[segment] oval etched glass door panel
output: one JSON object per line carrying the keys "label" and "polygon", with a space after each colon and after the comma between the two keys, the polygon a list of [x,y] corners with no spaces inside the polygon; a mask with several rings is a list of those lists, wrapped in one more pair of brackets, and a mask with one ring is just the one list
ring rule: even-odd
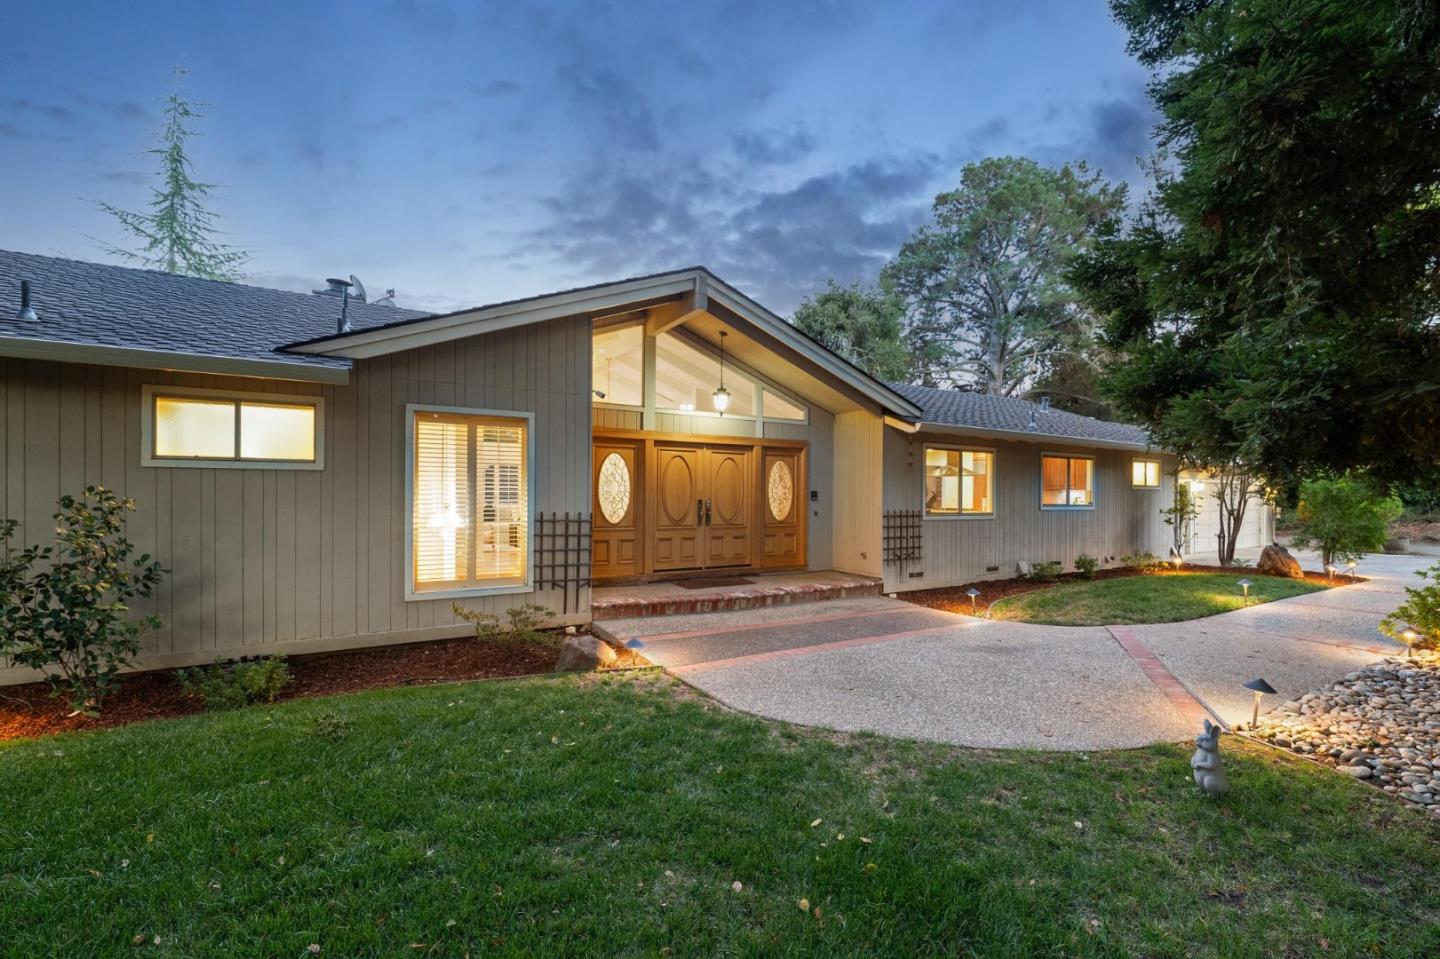
{"label": "oval etched glass door panel", "polygon": [[629,511],[631,500],[631,477],[629,468],[623,457],[618,452],[611,452],[602,461],[597,480],[597,497],[601,513],[608,524],[616,525],[622,522]]}
{"label": "oval etched glass door panel", "polygon": [[775,521],[785,521],[789,516],[793,506],[793,477],[788,462],[778,459],[772,462],[767,479],[767,496],[770,513]]}

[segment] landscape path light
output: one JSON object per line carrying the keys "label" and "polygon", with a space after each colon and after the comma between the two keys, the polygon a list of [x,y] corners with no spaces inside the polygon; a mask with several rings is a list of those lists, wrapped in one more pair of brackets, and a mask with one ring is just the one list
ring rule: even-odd
{"label": "landscape path light", "polygon": [[1247,578],[1243,578],[1238,581],[1238,585],[1242,588],[1243,595],[1242,606],[1248,606],[1248,590],[1253,583]]}
{"label": "landscape path light", "polygon": [[1243,684],[1243,687],[1254,692],[1251,727],[1252,731],[1258,723],[1258,713],[1262,696],[1266,694],[1276,694],[1277,690],[1262,678],[1256,678]]}
{"label": "landscape path light", "polygon": [[1418,632],[1412,627],[1407,627],[1401,634],[1402,639],[1404,640],[1407,646],[1407,657],[1410,661],[1414,662],[1414,647],[1420,636]]}
{"label": "landscape path light", "polygon": [[1351,559],[1346,564],[1348,575],[1353,578],[1355,575],[1358,564],[1357,560]]}
{"label": "landscape path light", "polygon": [[972,602],[972,615],[976,613],[977,606],[976,608],[977,599],[981,592],[976,588],[972,586],[966,592]]}

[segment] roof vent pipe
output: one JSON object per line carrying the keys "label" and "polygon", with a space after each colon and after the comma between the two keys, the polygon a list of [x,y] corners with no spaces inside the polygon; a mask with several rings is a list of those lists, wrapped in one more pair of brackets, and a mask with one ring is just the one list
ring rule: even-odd
{"label": "roof vent pipe", "polygon": [[39,317],[31,305],[30,296],[30,281],[21,279],[21,299],[20,308],[16,316],[17,321],[37,322]]}
{"label": "roof vent pipe", "polygon": [[352,285],[350,281],[336,278],[327,278],[326,282],[329,286],[331,291],[341,296],[342,304],[340,315],[337,324],[337,333],[342,334],[349,333],[352,329],[348,317],[349,290]]}
{"label": "roof vent pipe", "polygon": [[1051,398],[1049,395],[1041,396],[1039,403],[1040,407],[1040,412],[1048,412],[1051,407]]}

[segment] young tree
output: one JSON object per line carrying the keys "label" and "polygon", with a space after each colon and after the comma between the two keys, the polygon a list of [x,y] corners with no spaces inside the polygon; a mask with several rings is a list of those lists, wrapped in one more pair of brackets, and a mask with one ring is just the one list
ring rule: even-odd
{"label": "young tree", "polygon": [[960,188],[935,198],[933,224],[918,229],[881,276],[904,299],[907,309],[907,346],[919,360],[917,374],[926,385],[965,386],[987,394],[1014,395],[1022,393],[1063,358],[1083,354],[1090,346],[1090,322],[1066,276],[1073,259],[1119,216],[1125,204],[1125,186],[1112,186],[1081,164],[1051,169],[1024,158],[991,158],[963,167]]}
{"label": "young tree", "polygon": [[167,272],[231,282],[242,277],[238,268],[250,258],[246,252],[217,241],[216,215],[203,205],[215,185],[195,180],[186,144],[193,132],[188,124],[201,116],[182,94],[179,82],[184,73],[177,69],[171,93],[166,97],[160,146],[147,151],[161,158],[158,176],[162,186],[153,189],[148,211],[128,211],[103,202],[98,207],[116,218],[124,230],[139,243],[138,251],[110,245],[107,252]]}
{"label": "young tree", "polygon": [[1121,412],[1148,424],[1159,442],[1183,454],[1206,451],[1223,435],[1228,456],[1194,455],[1203,462],[1246,461],[1274,487],[1289,486],[1306,473],[1364,467],[1385,482],[1440,474],[1440,273],[1440,29],[1440,6],[1406,0],[1248,0],[1244,4],[1201,0],[1111,0],[1116,18],[1130,31],[1132,52],[1155,70],[1152,98],[1165,117],[1160,138],[1172,158],[1143,215],[1125,234],[1104,238],[1074,274],[1090,305],[1105,317],[1108,342],[1121,359],[1108,387]]}
{"label": "young tree", "polygon": [[792,321],[796,327],[831,350],[878,378],[884,380],[900,380],[910,375],[911,359],[903,340],[903,301],[884,285],[870,288],[861,285],[841,286],[831,280],[825,290],[805,300],[795,312]]}
{"label": "young tree", "polygon": [[1351,476],[1313,478],[1302,484],[1296,514],[1299,524],[1299,532],[1294,541],[1297,546],[1319,548],[1323,564],[1328,567],[1337,561],[1358,560],[1365,553],[1382,549],[1387,537],[1388,526],[1404,509],[1399,500],[1376,491],[1370,483]]}

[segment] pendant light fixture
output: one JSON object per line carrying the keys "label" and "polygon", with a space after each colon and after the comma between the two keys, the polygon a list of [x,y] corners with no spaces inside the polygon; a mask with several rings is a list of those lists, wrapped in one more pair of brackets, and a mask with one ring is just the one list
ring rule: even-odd
{"label": "pendant light fixture", "polygon": [[720,338],[720,381],[719,385],[712,394],[713,404],[718,413],[723,416],[728,406],[730,394],[724,385],[724,375],[725,339],[728,333],[722,330],[719,334]]}

